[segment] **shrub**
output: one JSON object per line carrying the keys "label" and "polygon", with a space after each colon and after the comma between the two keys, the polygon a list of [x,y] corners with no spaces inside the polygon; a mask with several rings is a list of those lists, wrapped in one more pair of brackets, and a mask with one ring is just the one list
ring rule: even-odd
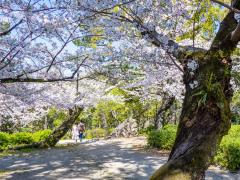
{"label": "shrub", "polygon": [[23,132],[19,132],[19,133],[12,134],[10,137],[10,139],[9,144],[13,145],[24,144],[30,144],[34,142],[34,140],[32,134],[32,133]]}
{"label": "shrub", "polygon": [[7,147],[8,143],[9,143],[9,139],[10,135],[8,133],[0,132],[0,150],[5,149],[3,148]]}
{"label": "shrub", "polygon": [[98,138],[102,138],[107,136],[111,133],[112,129],[94,128],[96,129],[88,130],[86,132],[86,137],[87,139]]}
{"label": "shrub", "polygon": [[52,132],[51,130],[47,129],[46,130],[38,131],[34,133],[33,134],[33,138],[34,142],[38,142],[46,139]]}
{"label": "shrub", "polygon": [[175,140],[176,135],[177,127],[176,125],[172,125],[171,124],[164,126],[162,129],[158,130],[150,131],[148,135],[147,141],[149,146],[162,149],[169,150],[171,149]]}
{"label": "shrub", "polygon": [[138,133],[143,135],[147,135],[151,132],[156,130],[157,129],[153,126],[155,125],[151,125],[146,128],[144,128],[140,130],[139,131]]}
{"label": "shrub", "polygon": [[232,127],[229,132],[229,134],[223,137],[222,142],[221,142],[217,152],[217,154],[214,159],[214,163],[226,168],[230,170],[236,170],[240,168],[240,125],[232,125]]}

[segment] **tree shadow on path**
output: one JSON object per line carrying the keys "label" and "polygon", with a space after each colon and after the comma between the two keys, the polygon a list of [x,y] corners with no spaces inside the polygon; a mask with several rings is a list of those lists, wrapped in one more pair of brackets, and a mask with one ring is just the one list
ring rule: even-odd
{"label": "tree shadow on path", "polygon": [[[31,153],[29,155],[17,157],[15,156],[11,156],[0,159],[0,169],[4,171],[9,171],[10,173],[0,179],[23,180],[53,180],[62,179],[60,180],[69,179],[91,179],[95,180],[100,179],[134,179],[139,180],[144,179],[148,179],[154,171],[167,161],[167,157],[163,157],[149,153],[133,150],[131,145],[124,144],[120,141],[112,142],[99,141],[97,142],[84,143],[74,147],[62,149],[53,149],[43,150]],[[240,175],[239,174],[217,173],[212,171],[208,171],[206,179],[221,180],[221,179],[234,180],[240,179]]]}

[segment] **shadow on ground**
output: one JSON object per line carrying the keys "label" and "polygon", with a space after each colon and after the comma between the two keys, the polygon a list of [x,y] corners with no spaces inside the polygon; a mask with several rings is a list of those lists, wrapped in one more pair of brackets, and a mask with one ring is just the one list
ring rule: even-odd
{"label": "shadow on ground", "polygon": [[[146,152],[142,152],[133,150],[131,144],[125,143],[121,141],[98,141],[94,142],[84,143],[74,147],[62,149],[51,149],[39,151],[20,157],[14,156],[7,157],[0,159],[0,170],[10,172],[0,178],[0,179],[23,180],[51,180],[62,179],[60,180],[69,179],[73,180],[76,179],[90,179],[94,180],[99,179],[134,179],[139,180],[144,179],[148,179],[151,174],[159,167],[167,161],[167,157],[161,157]],[[230,180],[240,180],[240,175],[223,172],[208,171],[208,180],[214,179],[219,180],[223,179]]]}

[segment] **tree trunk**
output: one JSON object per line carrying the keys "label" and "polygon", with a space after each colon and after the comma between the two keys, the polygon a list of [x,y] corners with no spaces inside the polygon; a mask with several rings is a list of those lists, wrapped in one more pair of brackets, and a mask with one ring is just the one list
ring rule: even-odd
{"label": "tree trunk", "polygon": [[17,150],[18,150],[26,148],[43,148],[54,147],[57,143],[71,128],[76,121],[80,114],[83,110],[83,108],[76,107],[73,109],[69,109],[69,114],[67,119],[56,129],[43,141],[27,145],[19,146],[10,149]]}
{"label": "tree trunk", "polygon": [[[230,127],[231,112],[230,111],[230,103],[232,95],[232,91],[230,83],[231,71],[231,61],[230,57],[233,51],[236,47],[238,41],[232,41],[232,33],[237,28],[237,23],[232,12],[230,12],[224,19],[209,51],[203,52],[194,52],[184,58],[184,82],[186,90],[184,101],[176,138],[173,148],[170,154],[168,162],[156,171],[151,178],[155,180],[181,179],[182,180],[203,180],[205,176],[205,172],[214,156],[218,146],[222,138],[228,131]],[[236,0],[234,6],[238,9],[240,5],[240,1]]]}
{"label": "tree trunk", "polygon": [[[165,99],[167,100],[163,100],[163,102],[161,106],[158,110],[156,114],[156,116],[154,120],[154,125],[155,129],[157,129],[161,126],[165,126],[166,125],[166,121],[163,116],[163,113],[169,109],[170,109],[173,104],[175,100],[175,97],[171,97],[169,98]],[[162,122],[159,121],[162,119]]]}
{"label": "tree trunk", "polygon": [[108,125],[106,116],[104,112],[101,112],[100,114],[103,126],[104,129],[108,128]]}
{"label": "tree trunk", "polygon": [[73,109],[69,109],[69,114],[68,119],[61,124],[60,127],[59,127],[52,132],[43,142],[42,141],[40,147],[54,147],[59,140],[68,132],[76,121],[78,117],[83,110],[83,108],[76,107]]}

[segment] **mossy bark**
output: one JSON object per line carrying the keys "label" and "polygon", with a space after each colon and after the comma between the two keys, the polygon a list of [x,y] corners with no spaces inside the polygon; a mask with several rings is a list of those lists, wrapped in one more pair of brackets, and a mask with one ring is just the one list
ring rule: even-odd
{"label": "mossy bark", "polygon": [[[223,137],[228,131],[230,127],[230,119],[231,115],[229,103],[230,103],[232,92],[230,84],[230,74],[225,72],[230,72],[231,66],[223,63],[217,59],[219,58],[211,55],[206,55],[206,59],[198,60],[199,68],[193,77],[186,68],[184,76],[184,80],[186,87],[186,92],[179,124],[176,140],[170,155],[168,163],[153,175],[152,179],[159,179],[159,177],[165,177],[165,179],[174,179],[173,177],[179,178],[184,180],[183,177],[186,179],[204,179],[204,173],[212,159],[216,151],[217,146]],[[191,88],[190,83],[194,78],[198,83],[198,87],[194,88]]]}
{"label": "mossy bark", "polygon": [[[184,67],[184,82],[186,89],[184,101],[176,138],[173,148],[170,154],[168,162],[154,173],[151,178],[153,180],[175,179],[188,180],[203,180],[205,177],[205,171],[208,167],[222,138],[228,131],[230,127],[231,112],[230,109],[230,103],[232,95],[232,89],[230,84],[231,72],[231,55],[237,45],[238,41],[232,41],[231,34],[237,26],[237,22],[234,18],[234,14],[230,12],[223,21],[210,49],[205,52],[194,52],[187,55],[182,62]],[[188,65],[189,61],[196,61],[199,67],[195,70],[189,69]],[[240,5],[240,1],[238,0],[233,5],[238,9]],[[194,88],[191,84],[194,80],[197,84]]]}

